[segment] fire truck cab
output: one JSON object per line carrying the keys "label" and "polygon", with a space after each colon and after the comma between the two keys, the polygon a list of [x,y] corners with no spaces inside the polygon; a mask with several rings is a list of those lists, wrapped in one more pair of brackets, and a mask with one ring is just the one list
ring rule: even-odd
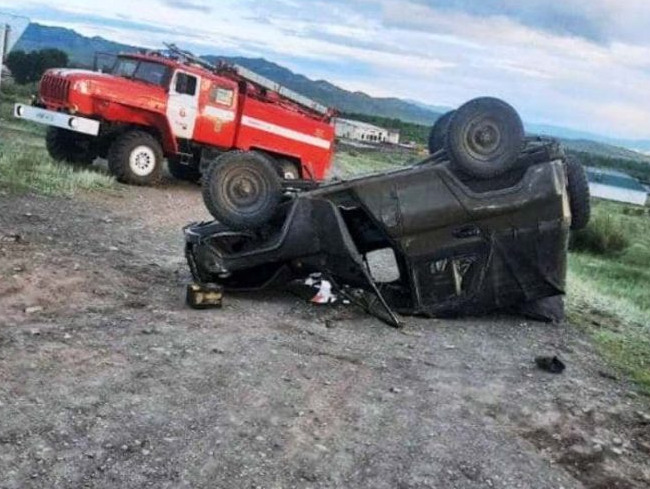
{"label": "fire truck cab", "polygon": [[46,72],[40,82],[38,95],[32,105],[15,104],[14,116],[49,125],[45,145],[54,159],[77,165],[89,165],[98,157],[106,158],[111,172],[122,182],[140,185],[158,184],[163,173],[163,160],[167,159],[170,172],[177,178],[196,181],[219,156],[235,151],[239,154],[253,153],[275,171],[279,178],[323,180],[330,167],[334,146],[334,130],[331,122],[332,110],[240,66],[224,63],[213,65],[173,46],[165,53],[121,54],[108,73],[71,69],[53,69]]}

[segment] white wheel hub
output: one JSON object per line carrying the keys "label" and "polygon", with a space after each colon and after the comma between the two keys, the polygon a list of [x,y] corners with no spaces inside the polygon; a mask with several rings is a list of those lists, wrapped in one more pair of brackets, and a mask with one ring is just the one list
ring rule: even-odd
{"label": "white wheel hub", "polygon": [[150,175],[154,170],[157,164],[155,152],[149,146],[141,145],[132,150],[129,157],[129,166],[132,172],[136,175],[142,177]]}

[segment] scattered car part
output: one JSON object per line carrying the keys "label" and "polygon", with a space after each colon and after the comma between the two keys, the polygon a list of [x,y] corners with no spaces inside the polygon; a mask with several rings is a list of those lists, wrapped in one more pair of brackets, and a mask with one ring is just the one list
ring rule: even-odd
{"label": "scattered car part", "polygon": [[537,367],[550,373],[556,374],[560,374],[564,371],[566,367],[564,363],[556,356],[551,357],[549,356],[540,356],[535,358],[535,362]]}
{"label": "scattered car part", "polygon": [[191,308],[195,309],[222,308],[223,288],[216,284],[203,284],[195,283],[193,284],[188,284],[186,291],[186,302]]}
{"label": "scattered car part", "polygon": [[[242,231],[220,222],[195,223],[185,227],[186,254],[193,276],[198,282],[219,284],[226,290],[252,290],[283,285],[318,271],[340,290],[362,290],[375,298],[371,313],[383,308],[382,318],[393,325],[400,324],[395,312],[429,316],[475,314],[564,294],[569,221],[567,177],[563,151],[555,141],[541,138],[529,138],[507,171],[490,172],[494,177],[490,179],[468,175],[443,152],[439,152],[410,167],[329,184],[299,193],[279,203],[271,217],[257,229]],[[384,283],[375,281],[364,258],[369,252],[386,248],[393,250],[399,269],[399,279]],[[516,145],[508,143],[508,151],[499,151],[500,158]],[[465,126],[457,123],[450,131],[458,131]]]}

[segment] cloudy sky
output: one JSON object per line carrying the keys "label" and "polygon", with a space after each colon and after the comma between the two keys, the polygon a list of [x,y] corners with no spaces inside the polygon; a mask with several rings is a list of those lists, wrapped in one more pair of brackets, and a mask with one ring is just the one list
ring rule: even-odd
{"label": "cloudy sky", "polygon": [[70,27],[86,35],[98,35],[121,42],[156,47],[169,40],[191,48],[202,54],[233,54],[267,58],[313,78],[323,78],[351,90],[361,90],[375,96],[397,96],[436,105],[455,106],[472,97],[482,95],[500,96],[514,104],[527,121],[554,124],[615,137],[650,138],[650,0],[253,0],[114,0],[92,3],[85,0],[61,0],[55,3],[38,0],[22,0],[18,9],[15,0],[0,0],[0,10],[26,15],[40,23]]}

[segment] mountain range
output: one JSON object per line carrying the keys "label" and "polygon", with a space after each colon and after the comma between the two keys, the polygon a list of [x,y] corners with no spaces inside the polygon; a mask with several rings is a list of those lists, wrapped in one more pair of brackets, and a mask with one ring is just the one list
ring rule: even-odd
{"label": "mountain range", "polygon": [[[431,125],[445,112],[452,108],[426,104],[413,100],[404,100],[396,98],[383,98],[373,97],[365,93],[348,91],[325,80],[312,80],[304,76],[263,58],[230,57],[213,55],[204,57],[211,62],[220,59],[239,64],[306,96],[314,99],[326,105],[336,107],[340,112],[363,114],[392,118],[424,125]],[[70,29],[31,23],[18,41],[14,49],[28,51],[46,48],[57,48],[66,52],[74,66],[92,66],[95,52],[114,53],[138,51],[139,47],[116,42],[99,37],[86,37]],[[531,133],[548,135],[566,140],[581,140],[580,146],[584,146],[584,141],[594,141],[598,143],[622,147],[641,153],[650,153],[650,140],[627,140],[610,138],[596,134],[550,125],[526,123],[526,130]],[[629,155],[635,155],[630,151],[625,151]]]}

